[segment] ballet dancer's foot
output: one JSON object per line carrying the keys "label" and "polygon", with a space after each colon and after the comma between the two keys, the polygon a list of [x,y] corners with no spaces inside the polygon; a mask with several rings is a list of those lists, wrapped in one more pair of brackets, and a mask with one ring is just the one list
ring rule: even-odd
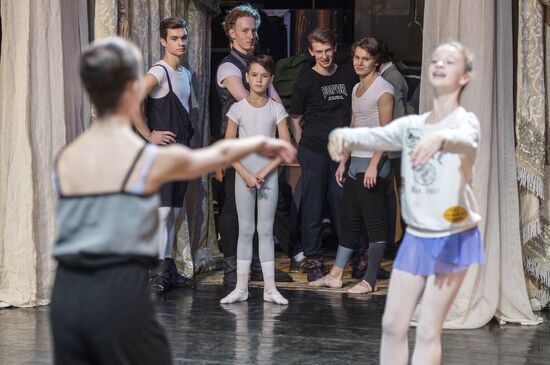
{"label": "ballet dancer's foot", "polygon": [[359,282],[354,286],[348,290],[348,293],[353,294],[365,294],[373,292],[378,290],[377,286],[375,284],[374,289],[373,289],[371,285],[366,281],[362,280]]}
{"label": "ballet dancer's foot", "polygon": [[248,291],[244,291],[239,289],[235,289],[225,297],[219,301],[222,304],[228,304],[238,302],[246,301],[248,298]]}
{"label": "ballet dancer's foot", "polygon": [[341,280],[334,278],[329,274],[321,278],[314,281],[308,283],[309,286],[314,287],[322,287],[337,288],[341,288],[342,286],[342,280]]}
{"label": "ballet dancer's foot", "polygon": [[271,289],[263,294],[264,301],[269,302],[270,302],[282,305],[286,305],[288,304],[288,300],[281,295],[278,291],[277,289]]}

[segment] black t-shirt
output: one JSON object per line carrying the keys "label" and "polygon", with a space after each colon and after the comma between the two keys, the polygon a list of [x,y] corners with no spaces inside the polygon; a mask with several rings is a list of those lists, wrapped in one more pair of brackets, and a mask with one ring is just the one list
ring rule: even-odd
{"label": "black t-shirt", "polygon": [[294,86],[290,111],[291,115],[302,115],[302,135],[300,146],[315,152],[327,155],[328,134],[335,128],[349,126],[351,114],[351,95],[353,87],[357,82],[358,78],[352,69],[338,66],[334,74],[327,76],[322,75],[311,69],[304,73],[296,82]]}

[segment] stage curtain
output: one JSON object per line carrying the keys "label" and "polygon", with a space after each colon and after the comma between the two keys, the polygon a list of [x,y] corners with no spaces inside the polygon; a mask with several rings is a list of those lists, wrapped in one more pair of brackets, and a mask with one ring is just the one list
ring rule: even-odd
{"label": "stage curtain", "polygon": [[[212,183],[210,174],[190,183],[185,198],[187,221],[177,233],[176,261],[179,272],[188,277],[200,271],[208,271],[221,266],[222,258],[217,246],[217,234],[215,229],[212,199]],[[208,104],[211,72],[210,66],[211,23],[213,12],[218,7],[211,1],[190,1],[185,9],[184,17],[189,23],[189,34],[190,38],[189,49],[187,54],[189,67],[193,75],[192,96],[193,109],[191,113],[191,118],[194,123],[195,133],[192,142],[193,147],[208,145],[210,137],[210,116]]]}
{"label": "stage curtain", "polygon": [[50,258],[50,250],[55,231],[53,216],[55,197],[50,178],[56,154],[64,145],[84,129],[83,99],[77,73],[80,48],[79,14],[82,10],[80,1],[3,0],[0,11],[3,20],[0,68],[0,283],[0,306],[35,306],[47,303],[53,274],[53,262]]}
{"label": "stage curtain", "polygon": [[550,34],[550,1],[521,0],[518,23],[519,32],[517,77],[516,152],[518,163],[518,178],[520,189],[521,220],[524,264],[528,282],[529,296],[534,310],[538,310],[550,304],[550,206],[548,200],[550,196],[550,176],[548,132],[550,109],[549,96]]}
{"label": "stage curtain", "polygon": [[[219,7],[219,1],[181,0],[53,0],[46,2],[35,0],[9,0],[1,2],[2,36],[0,72],[0,306],[34,306],[48,303],[54,265],[50,257],[51,247],[55,234],[54,219],[55,197],[51,182],[51,174],[55,157],[60,149],[88,127],[93,117],[89,101],[82,91],[78,74],[78,61],[81,50],[92,40],[118,34],[131,39],[142,49],[147,67],[162,57],[158,31],[160,19],[170,16],[183,16],[190,24],[190,45],[186,62],[193,75],[193,104],[192,119],[196,133],[192,143],[194,147],[209,145],[208,100],[210,45],[210,22]],[[212,209],[212,189],[209,177],[191,182],[186,199],[187,215],[181,215],[176,254],[179,271],[188,276],[199,270],[210,269],[220,264],[221,258],[217,248]]]}
{"label": "stage curtain", "polygon": [[519,203],[516,179],[516,168],[514,143],[512,1],[449,0],[444,2],[436,0],[427,0],[425,4],[423,39],[423,68],[420,107],[422,112],[429,110],[433,94],[428,82],[427,69],[431,59],[431,54],[438,44],[451,40],[459,40],[474,52],[475,58],[472,81],[464,90],[461,101],[465,108],[478,116],[481,124],[481,142],[475,172],[475,191],[483,221],[480,226],[484,239],[487,264],[471,267],[445,322],[445,328],[474,328],[483,326],[495,317],[502,322],[512,322],[524,324],[539,324],[541,319],[534,315],[530,306],[522,267],[519,215]]}

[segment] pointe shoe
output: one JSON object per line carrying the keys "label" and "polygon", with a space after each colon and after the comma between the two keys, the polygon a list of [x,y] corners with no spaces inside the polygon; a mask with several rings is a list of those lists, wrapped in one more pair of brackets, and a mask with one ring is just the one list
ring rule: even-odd
{"label": "pointe shoe", "polygon": [[230,304],[232,303],[246,301],[248,298],[248,291],[244,291],[239,289],[235,289],[225,297],[220,300],[220,304]]}
{"label": "pointe shoe", "polygon": [[336,279],[329,275],[326,275],[316,280],[308,283],[309,286],[314,287],[322,287],[337,288],[341,288],[342,286],[342,281],[338,279]]}
{"label": "pointe shoe", "polygon": [[288,304],[288,300],[281,295],[278,291],[277,289],[271,289],[263,294],[264,301],[269,302],[270,302],[282,305],[286,305]]}
{"label": "pointe shoe", "polygon": [[374,290],[371,286],[367,281],[363,280],[359,282],[354,286],[348,290],[348,293],[353,294],[365,294],[373,292],[378,290],[377,286],[375,284]]}

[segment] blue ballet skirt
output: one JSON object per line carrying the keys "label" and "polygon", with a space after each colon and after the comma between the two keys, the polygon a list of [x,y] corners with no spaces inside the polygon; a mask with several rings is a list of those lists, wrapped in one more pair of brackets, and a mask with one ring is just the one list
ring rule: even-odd
{"label": "blue ballet skirt", "polygon": [[394,268],[417,275],[428,276],[435,274],[455,273],[467,269],[470,264],[485,264],[485,257],[481,235],[477,225],[476,227],[457,233],[448,236],[431,238],[415,236],[406,232],[403,239],[393,266]]}

